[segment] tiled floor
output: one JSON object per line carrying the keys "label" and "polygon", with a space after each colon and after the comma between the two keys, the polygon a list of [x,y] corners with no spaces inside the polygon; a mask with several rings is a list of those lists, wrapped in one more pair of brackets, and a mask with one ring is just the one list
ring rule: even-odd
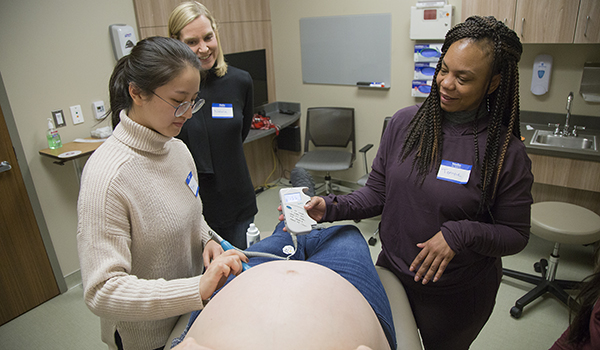
{"label": "tiled floor", "polygon": [[[10,322],[0,327],[0,349],[15,350],[42,349],[46,350],[83,349],[107,349],[100,340],[99,319],[90,312],[83,303],[81,286],[75,286],[65,293],[51,300]],[[505,277],[501,285],[493,315],[470,349],[477,350],[527,350],[548,349],[567,327],[568,321],[568,309],[553,297],[547,295],[525,308],[521,319],[514,319],[508,314],[515,301],[533,287],[520,281]],[[561,259],[556,278],[580,280],[592,272],[592,247],[562,245],[561,250]],[[533,273],[533,263],[543,257],[547,257],[552,250],[553,244],[532,235],[529,244],[521,253],[503,259],[505,267],[521,271]],[[274,187],[259,194],[257,198],[259,209],[255,222],[264,239],[278,222],[278,190]],[[374,218],[355,223],[351,221],[338,224],[355,224],[368,239],[377,226],[378,219]],[[380,247],[379,243],[371,248],[373,257],[377,257]]]}

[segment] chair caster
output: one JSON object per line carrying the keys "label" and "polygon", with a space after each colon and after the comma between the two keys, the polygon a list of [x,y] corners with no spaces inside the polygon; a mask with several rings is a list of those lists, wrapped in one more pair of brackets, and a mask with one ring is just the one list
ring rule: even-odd
{"label": "chair caster", "polygon": [[517,319],[521,317],[522,313],[522,309],[517,307],[518,306],[513,306],[510,310],[510,312],[511,316]]}
{"label": "chair caster", "polygon": [[375,246],[376,242],[377,244],[377,239],[375,237],[371,237],[370,239],[369,237],[368,243],[369,245],[374,246]]}
{"label": "chair caster", "polygon": [[360,219],[355,219],[353,221],[356,223],[358,223],[362,220]]}

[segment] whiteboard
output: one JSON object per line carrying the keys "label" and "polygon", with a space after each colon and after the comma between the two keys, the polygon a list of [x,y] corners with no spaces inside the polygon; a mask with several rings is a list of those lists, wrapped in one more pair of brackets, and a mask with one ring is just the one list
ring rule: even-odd
{"label": "whiteboard", "polygon": [[391,13],[373,14],[302,18],[300,18],[302,74],[304,83],[325,84],[356,85],[360,82],[384,82],[386,88],[391,86]]}

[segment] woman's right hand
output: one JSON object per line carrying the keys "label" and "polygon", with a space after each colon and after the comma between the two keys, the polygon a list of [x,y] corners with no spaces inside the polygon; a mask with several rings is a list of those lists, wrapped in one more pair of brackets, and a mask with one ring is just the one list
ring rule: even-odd
{"label": "woman's right hand", "polygon": [[[323,218],[325,212],[326,206],[325,202],[323,198],[318,196],[315,196],[303,206],[311,218],[318,222]],[[277,208],[280,214],[279,217],[279,221],[283,221],[285,218],[282,212],[282,208],[280,204]],[[283,230],[287,232],[287,230],[284,226]]]}
{"label": "woman's right hand", "polygon": [[238,275],[243,271],[242,262],[248,262],[248,258],[241,252],[232,249],[225,252],[214,259],[206,269],[200,280],[199,287],[202,300],[206,300],[210,298],[214,292],[223,286],[231,274]]}
{"label": "woman's right hand", "polygon": [[325,212],[326,208],[326,204],[324,198],[319,196],[313,196],[311,200],[304,205],[305,210],[307,211],[308,215],[316,221],[319,222],[323,219]]}

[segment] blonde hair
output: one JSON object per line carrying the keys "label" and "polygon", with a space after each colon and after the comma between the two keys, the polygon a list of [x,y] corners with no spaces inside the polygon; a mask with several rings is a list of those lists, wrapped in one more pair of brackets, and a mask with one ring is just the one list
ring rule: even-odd
{"label": "blonde hair", "polygon": [[168,28],[169,36],[174,39],[181,40],[181,30],[191,22],[197,18],[203,15],[209,20],[216,37],[218,46],[218,54],[216,60],[215,72],[217,76],[222,77],[227,73],[227,64],[225,61],[217,26],[216,21],[208,9],[202,4],[196,1],[188,1],[180,4],[171,12],[168,22]]}

